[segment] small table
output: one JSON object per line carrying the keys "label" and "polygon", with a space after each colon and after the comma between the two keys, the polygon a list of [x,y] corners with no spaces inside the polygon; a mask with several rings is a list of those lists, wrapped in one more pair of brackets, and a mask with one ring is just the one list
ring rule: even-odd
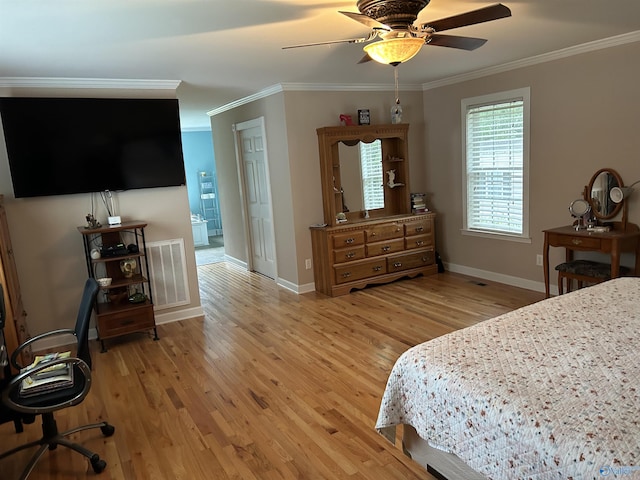
{"label": "small table", "polygon": [[566,262],[573,261],[573,251],[591,251],[611,254],[611,278],[619,277],[620,268],[620,256],[622,252],[635,252],[635,276],[640,272],[640,230],[637,225],[628,224],[624,231],[617,222],[613,229],[607,232],[603,232],[586,229],[576,230],[574,226],[566,226],[544,230],[544,242],[543,263],[546,299],[550,297],[549,273],[549,247],[564,247],[566,251]]}

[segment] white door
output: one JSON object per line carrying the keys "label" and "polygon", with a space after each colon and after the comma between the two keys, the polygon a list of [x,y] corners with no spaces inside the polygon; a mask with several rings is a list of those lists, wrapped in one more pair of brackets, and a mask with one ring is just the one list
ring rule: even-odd
{"label": "white door", "polygon": [[247,226],[249,235],[248,241],[249,261],[249,269],[275,280],[276,272],[275,251],[268,166],[265,144],[263,119],[261,118],[236,125],[237,150],[240,154],[241,175],[243,179],[243,193]]}

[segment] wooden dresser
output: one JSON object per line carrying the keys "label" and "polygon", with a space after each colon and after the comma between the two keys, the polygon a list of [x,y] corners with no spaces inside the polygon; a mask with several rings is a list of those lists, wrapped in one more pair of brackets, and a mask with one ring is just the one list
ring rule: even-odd
{"label": "wooden dresser", "polygon": [[[403,277],[438,273],[435,258],[434,229],[435,214],[430,212],[412,214],[410,197],[408,149],[408,124],[325,127],[317,129],[320,161],[324,224],[311,227],[312,249],[314,261],[314,278],[316,290],[330,296],[344,295],[356,288],[393,281]],[[378,153],[372,154],[372,148],[363,144],[379,145]],[[367,203],[370,194],[377,200]]]}
{"label": "wooden dresser", "polygon": [[413,277],[419,274],[437,274],[434,244],[434,213],[400,216],[367,222],[329,227],[311,227],[313,253],[315,261],[314,277],[316,290],[331,296],[345,295],[355,288],[363,288],[367,285],[385,283],[407,276]]}

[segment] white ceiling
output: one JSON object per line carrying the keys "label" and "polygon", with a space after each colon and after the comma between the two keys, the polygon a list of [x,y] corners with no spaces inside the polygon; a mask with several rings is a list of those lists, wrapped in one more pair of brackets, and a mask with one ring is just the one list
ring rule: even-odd
{"label": "white ceiling", "polygon": [[[372,62],[357,65],[363,54],[360,44],[342,44],[285,50],[280,47],[294,44],[361,37],[369,33],[367,28],[336,12],[342,10],[357,12],[355,1],[304,0],[0,0],[0,86],[4,77],[53,78],[179,80],[183,128],[210,124],[206,112],[277,84],[379,85],[389,88],[393,83],[393,68]],[[413,59],[399,67],[400,84],[420,85],[458,75],[640,30],[640,0],[504,0],[513,17],[445,32],[489,39],[483,47],[471,52],[428,45]],[[417,22],[422,23],[479,8],[495,2],[480,0],[433,0],[419,15]]]}

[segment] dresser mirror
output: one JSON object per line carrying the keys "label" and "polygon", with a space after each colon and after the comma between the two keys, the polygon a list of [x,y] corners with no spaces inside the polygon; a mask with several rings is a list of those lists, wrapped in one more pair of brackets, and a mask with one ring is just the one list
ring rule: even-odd
{"label": "dresser mirror", "polygon": [[382,169],[382,159],[381,142],[377,140],[370,143],[359,142],[339,143],[338,150],[341,178],[343,212],[367,212],[362,215],[375,215],[375,210],[384,209],[384,173]]}
{"label": "dresser mirror", "polygon": [[620,203],[616,203],[611,200],[610,195],[611,189],[624,186],[620,175],[614,170],[609,168],[605,168],[597,171],[592,177],[589,183],[585,188],[585,200],[589,203],[592,212],[595,217],[601,220],[608,220],[613,218],[619,213],[623,206],[624,200]]}
{"label": "dresser mirror", "polygon": [[408,150],[407,140],[408,124],[376,125],[325,127],[317,129],[319,146],[324,217],[324,222],[328,225],[366,221],[410,213]]}

